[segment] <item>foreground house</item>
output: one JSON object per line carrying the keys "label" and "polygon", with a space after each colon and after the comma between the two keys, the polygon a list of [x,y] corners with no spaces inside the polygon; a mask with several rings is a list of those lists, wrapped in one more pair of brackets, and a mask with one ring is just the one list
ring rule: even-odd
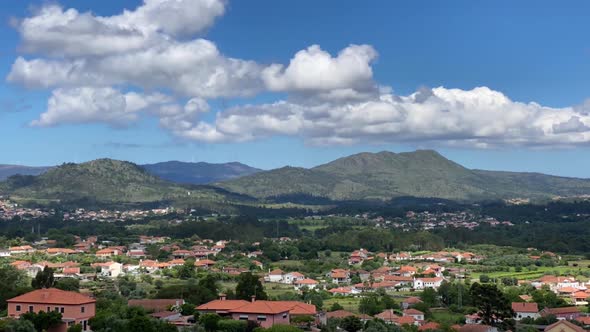
{"label": "foreground house", "polygon": [[256,321],[262,328],[267,328],[277,324],[290,324],[291,317],[296,316],[308,316],[315,317],[317,313],[316,307],[313,305],[295,301],[256,301],[254,297],[251,302],[243,300],[227,300],[223,294],[220,299],[208,302],[196,308],[199,313],[215,313],[221,316],[230,317],[235,320],[247,320]]}
{"label": "foreground house", "polygon": [[36,290],[7,300],[8,306],[8,316],[14,318],[18,318],[23,314],[27,312],[56,311],[61,313],[63,323],[56,331],[66,331],[67,327],[77,324],[81,325],[83,331],[89,331],[88,320],[95,316],[95,300],[85,295],[75,292],[65,291],[53,288]]}

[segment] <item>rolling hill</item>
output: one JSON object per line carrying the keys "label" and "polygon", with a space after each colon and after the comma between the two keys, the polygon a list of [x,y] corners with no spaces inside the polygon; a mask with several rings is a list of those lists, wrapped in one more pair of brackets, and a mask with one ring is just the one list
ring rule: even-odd
{"label": "rolling hill", "polygon": [[52,167],[37,167],[17,165],[4,165],[0,164],[0,181],[4,180],[11,176],[19,174],[22,175],[38,175],[43,173]]}
{"label": "rolling hill", "polygon": [[28,176],[18,175],[10,177],[5,181],[0,183],[0,194],[9,195],[16,200],[34,201],[38,203],[45,203],[58,202],[64,204],[77,204],[84,206],[117,204],[115,205],[135,204],[184,203],[188,205],[211,204],[223,204],[243,200],[241,196],[224,192],[222,189],[204,186],[183,186],[163,180],[149,173],[141,167],[129,162],[106,159],[100,159],[80,164],[67,163],[50,169],[39,176]]}
{"label": "rolling hill", "polygon": [[218,183],[216,185],[227,190],[263,199],[298,195],[328,198],[332,200],[385,200],[404,196],[441,198],[455,200],[482,200],[523,197],[535,199],[590,194],[590,180],[552,176],[534,173],[502,172],[471,170],[445,158],[434,150],[419,150],[414,152],[404,153],[381,152],[377,153],[362,153],[339,159],[310,169],[287,167]]}
{"label": "rolling hill", "polygon": [[159,163],[140,165],[150,173],[165,180],[177,183],[194,184],[205,184],[227,180],[257,173],[262,170],[255,168],[236,162],[217,164],[202,162],[195,163],[175,161],[168,161]]}

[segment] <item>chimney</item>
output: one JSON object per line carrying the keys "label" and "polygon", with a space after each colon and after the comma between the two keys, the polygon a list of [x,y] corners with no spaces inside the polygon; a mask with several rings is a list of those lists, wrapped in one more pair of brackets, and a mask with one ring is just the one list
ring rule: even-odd
{"label": "chimney", "polygon": [[256,301],[256,297],[257,296],[253,295],[251,297],[251,302],[255,302]]}
{"label": "chimney", "polygon": [[224,301],[226,300],[226,294],[222,293],[220,294],[219,295],[219,300]]}

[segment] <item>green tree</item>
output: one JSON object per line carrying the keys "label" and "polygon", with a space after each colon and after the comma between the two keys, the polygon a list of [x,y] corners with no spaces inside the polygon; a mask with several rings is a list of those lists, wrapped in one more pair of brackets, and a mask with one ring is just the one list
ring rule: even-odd
{"label": "green tree", "polygon": [[67,330],[67,332],[82,332],[83,330],[83,329],[82,325],[78,324],[77,324],[70,326]]}
{"label": "green tree", "polygon": [[32,287],[36,289],[46,288],[50,288],[54,286],[55,282],[54,273],[53,269],[47,266],[41,271],[39,271],[31,283]]}
{"label": "green tree", "polygon": [[180,311],[183,316],[187,316],[195,314],[196,310],[195,306],[189,303],[185,303],[180,307]]}
{"label": "green tree", "polygon": [[339,326],[343,329],[348,332],[355,332],[360,331],[363,327],[363,325],[360,319],[356,316],[348,316],[344,318],[343,318]]}
{"label": "green tree", "polygon": [[340,310],[344,310],[344,307],[337,302],[334,302],[330,307],[328,311],[331,311],[329,312]]}
{"label": "green tree", "polygon": [[63,278],[58,280],[55,284],[55,288],[68,291],[79,291],[80,285],[80,283],[78,279],[74,278],[71,278],[67,277],[69,278]]}
{"label": "green tree", "polygon": [[56,327],[62,324],[62,314],[58,312],[54,311],[48,312],[41,311],[37,313],[32,312],[28,312],[22,315],[21,314],[21,319],[27,320],[33,323],[36,330],[40,332],[48,330],[48,329]]}
{"label": "green tree", "polygon": [[261,300],[265,300],[268,298],[265,292],[262,284],[258,276],[254,275],[250,272],[240,274],[235,291],[236,298],[246,300],[250,300],[253,295],[257,299]]}
{"label": "green tree", "polygon": [[430,288],[425,288],[421,294],[420,293],[420,298],[424,304],[425,303],[429,307],[434,307],[438,305],[438,295],[436,291],[432,288],[428,287]]}
{"label": "green tree", "polygon": [[12,266],[3,263],[0,267],[0,311],[5,310],[7,306],[6,300],[27,292],[30,290],[30,285],[27,277],[23,272],[18,270]]}
{"label": "green tree", "polygon": [[204,327],[207,332],[212,332],[217,330],[218,324],[218,323],[221,319],[222,318],[218,315],[213,313],[208,313],[200,315],[199,319],[199,323]]}
{"label": "green tree", "polygon": [[483,284],[475,283],[471,286],[470,293],[474,305],[478,310],[479,315],[482,319],[482,323],[493,326],[498,326],[498,321],[502,321],[514,317],[514,313],[511,307],[511,304],[498,287],[493,284]]}
{"label": "green tree", "polygon": [[6,325],[4,326],[3,331],[10,332],[34,332],[38,331],[35,328],[35,327],[31,321],[22,319],[17,320],[15,319],[10,319],[12,320],[8,321]]}

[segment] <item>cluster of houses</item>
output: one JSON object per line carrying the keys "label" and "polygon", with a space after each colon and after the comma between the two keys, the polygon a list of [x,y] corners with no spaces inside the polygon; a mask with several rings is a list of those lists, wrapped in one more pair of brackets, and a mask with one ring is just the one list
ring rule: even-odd
{"label": "cluster of houses", "polygon": [[51,215],[52,211],[47,210],[38,208],[29,208],[19,207],[19,205],[8,200],[4,199],[0,195],[0,220],[11,220],[16,217],[20,218],[22,220],[29,220],[46,217]]}

